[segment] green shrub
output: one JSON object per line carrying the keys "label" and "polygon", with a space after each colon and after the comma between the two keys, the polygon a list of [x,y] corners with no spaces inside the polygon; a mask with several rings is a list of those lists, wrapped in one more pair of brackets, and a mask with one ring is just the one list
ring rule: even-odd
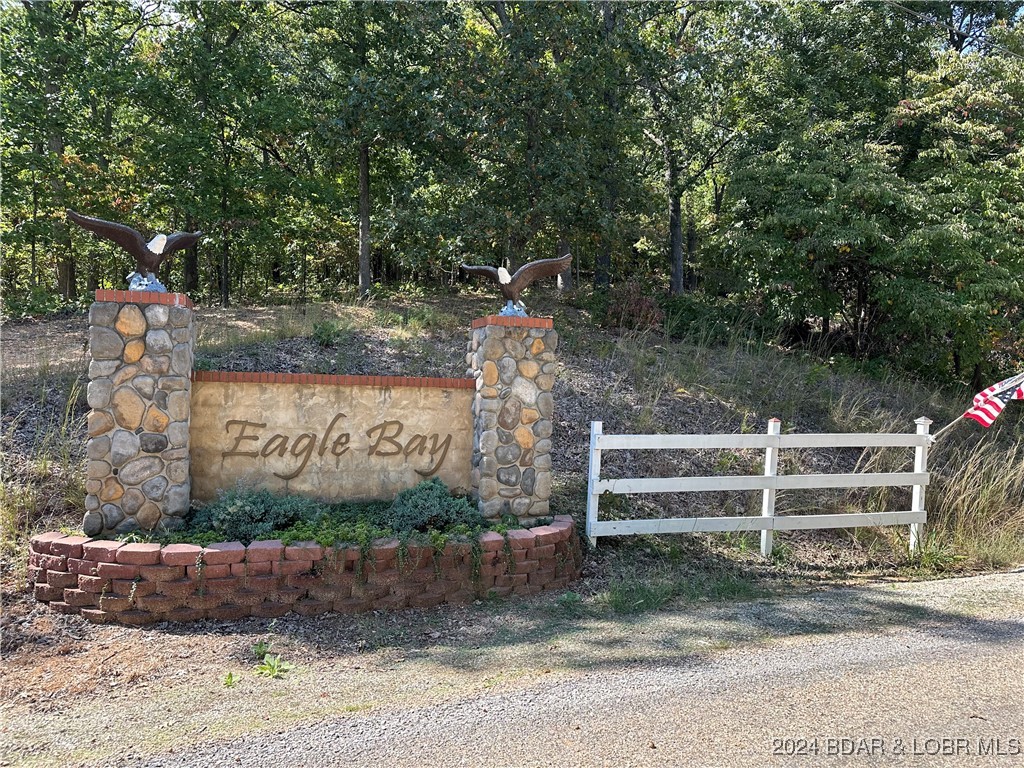
{"label": "green shrub", "polygon": [[312,331],[312,338],[320,347],[327,348],[336,346],[341,339],[343,333],[343,329],[339,323],[331,320],[314,323]]}
{"label": "green shrub", "polygon": [[604,325],[608,327],[641,331],[660,330],[665,320],[665,314],[653,296],[649,285],[633,279],[613,287],[609,294],[609,299],[604,318]]}
{"label": "green shrub", "polygon": [[316,522],[328,514],[329,509],[317,501],[300,496],[277,496],[266,490],[234,489],[222,493],[218,499],[194,512],[190,522],[190,529],[197,532],[214,531],[222,536],[222,540],[240,541],[246,544],[269,536],[274,530],[286,528],[298,522]]}
{"label": "green shrub", "polygon": [[423,481],[413,488],[400,492],[381,521],[397,533],[416,531],[424,532],[430,529],[445,530],[461,526],[473,529],[484,526],[484,520],[478,513],[474,505],[466,498],[452,496],[448,489],[437,477]]}

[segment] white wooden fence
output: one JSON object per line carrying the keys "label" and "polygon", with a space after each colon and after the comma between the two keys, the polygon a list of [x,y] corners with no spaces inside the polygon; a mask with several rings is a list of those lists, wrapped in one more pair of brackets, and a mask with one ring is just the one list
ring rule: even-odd
{"label": "white wooden fence", "polygon": [[[761,552],[766,557],[771,554],[774,530],[800,530],[910,524],[910,552],[918,550],[927,515],[924,503],[925,488],[929,481],[927,455],[931,439],[928,434],[931,419],[918,418],[916,434],[781,434],[781,421],[770,419],[765,435],[605,435],[602,430],[602,422],[591,422],[591,432],[586,531],[591,543],[596,546],[598,537],[613,535],[712,532],[761,531]],[[759,476],[685,477],[609,479],[601,477],[601,453],[612,450],[751,449],[765,449],[764,474]],[[761,516],[656,519],[624,521],[599,521],[598,516],[599,499],[602,493],[625,494],[739,490],[763,490]],[[914,472],[784,475],[777,475],[779,449],[839,447],[913,447],[915,451]],[[776,492],[781,490],[826,488],[880,487],[884,486],[913,486],[911,510],[905,511],[775,516]]]}

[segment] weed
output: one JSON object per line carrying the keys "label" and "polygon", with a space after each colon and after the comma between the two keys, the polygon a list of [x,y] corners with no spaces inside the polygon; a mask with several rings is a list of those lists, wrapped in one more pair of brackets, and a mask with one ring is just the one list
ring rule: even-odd
{"label": "weed", "polygon": [[560,613],[568,617],[576,618],[582,615],[585,611],[585,604],[582,597],[579,593],[573,591],[569,591],[564,593],[554,600],[549,606],[551,613]]}
{"label": "weed", "polygon": [[294,668],[294,665],[281,659],[280,655],[276,656],[268,653],[264,656],[262,661],[256,666],[254,671],[258,675],[276,679],[283,677],[285,673]]}
{"label": "weed", "polygon": [[223,682],[224,687],[231,688],[235,687],[239,680],[240,679],[233,674],[234,673],[229,671],[226,674],[222,682]]}
{"label": "weed", "polygon": [[253,657],[257,660],[262,660],[269,654],[272,644],[266,641],[261,640],[252,645],[251,650]]}

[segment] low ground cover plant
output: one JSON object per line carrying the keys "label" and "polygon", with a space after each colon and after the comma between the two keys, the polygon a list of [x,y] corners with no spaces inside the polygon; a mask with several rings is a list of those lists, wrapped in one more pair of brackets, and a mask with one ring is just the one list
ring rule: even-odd
{"label": "low ground cover plant", "polygon": [[165,543],[190,543],[203,545],[221,541],[240,541],[245,545],[258,540],[279,539],[286,545],[301,541],[314,541],[324,546],[369,546],[374,539],[387,538],[414,541],[421,540],[442,546],[448,541],[474,537],[487,530],[505,530],[505,526],[491,527],[478,513],[468,497],[455,495],[436,477],[401,492],[392,502],[382,501],[331,504],[300,496],[275,494],[267,490],[237,488],[223,492],[218,499],[195,510],[190,517],[186,529],[172,533],[129,534],[127,538]]}

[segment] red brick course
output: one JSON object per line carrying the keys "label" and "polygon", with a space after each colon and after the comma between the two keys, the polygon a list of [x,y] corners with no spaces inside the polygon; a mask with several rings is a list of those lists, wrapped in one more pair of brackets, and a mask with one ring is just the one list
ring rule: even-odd
{"label": "red brick course", "polygon": [[29,572],[36,598],[61,613],[78,613],[91,622],[139,626],[158,621],[234,620],[250,616],[273,618],[292,612],[307,615],[434,607],[443,603],[463,604],[485,596],[533,595],[545,590],[563,589],[581,573],[582,553],[573,521],[563,516],[548,526],[481,535],[478,548],[469,542],[453,542],[437,553],[430,545],[412,544],[405,547],[396,540],[376,540],[364,554],[358,548],[325,548],[311,541],[285,546],[279,541],[254,542],[247,547],[233,541],[202,547],[190,545],[129,544],[49,533],[31,538]]}

